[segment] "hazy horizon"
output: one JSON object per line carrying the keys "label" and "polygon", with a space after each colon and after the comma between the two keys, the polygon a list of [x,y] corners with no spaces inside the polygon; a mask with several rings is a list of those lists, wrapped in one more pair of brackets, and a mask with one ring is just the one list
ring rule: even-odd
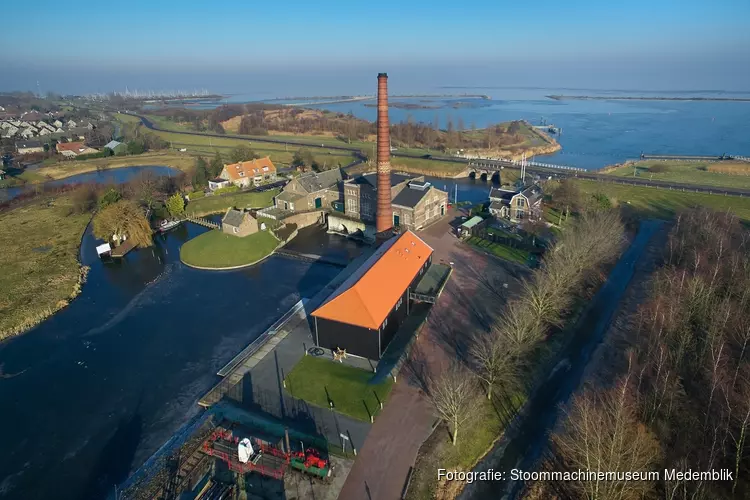
{"label": "hazy horizon", "polygon": [[375,74],[388,71],[393,92],[422,92],[447,86],[485,86],[678,91],[693,90],[750,91],[750,33],[745,24],[750,15],[750,2],[723,0],[715,2],[660,0],[638,0],[620,5],[584,0],[573,6],[550,0],[508,5],[481,0],[464,9],[450,3],[418,1],[407,3],[385,0],[373,5],[353,5],[334,2],[313,5],[295,0],[282,5],[250,5],[232,0],[216,6],[194,2],[130,2],[125,10],[84,1],[77,10],[93,13],[75,30],[33,30],[42,21],[38,14],[56,9],[58,5],[46,0],[32,4],[13,3],[6,10],[15,21],[4,27],[3,39],[24,41],[13,45],[6,43],[0,58],[0,91],[23,90],[82,94],[129,89],[160,90],[205,88],[218,93],[251,93],[275,96],[373,93]]}

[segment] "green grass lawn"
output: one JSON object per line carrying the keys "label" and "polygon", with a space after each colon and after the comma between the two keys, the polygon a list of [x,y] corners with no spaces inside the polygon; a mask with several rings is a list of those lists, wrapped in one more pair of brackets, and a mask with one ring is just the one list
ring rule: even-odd
{"label": "green grass lawn", "polygon": [[669,219],[679,210],[700,206],[721,211],[730,210],[746,222],[750,222],[750,197],[742,197],[688,192],[643,186],[637,186],[613,184],[584,180],[576,180],[582,191],[588,193],[603,193],[609,197],[613,204],[627,209],[640,216],[665,218]]}
{"label": "green grass lawn", "polygon": [[413,158],[391,157],[392,171],[405,170],[409,172],[440,177],[452,177],[464,171],[468,165],[467,161],[456,162],[446,162],[427,159]]}
{"label": "green grass lawn", "polygon": [[360,420],[370,421],[370,414],[377,415],[379,408],[378,399],[385,403],[391,391],[393,383],[391,378],[387,376],[386,381],[376,385],[368,384],[374,373],[326,359],[305,355],[286,377],[286,388],[295,397],[324,408],[329,408],[329,397],[333,401],[335,410],[339,412]]}
{"label": "green grass lawn", "polygon": [[527,264],[530,255],[528,251],[521,249],[512,247],[499,243],[492,242],[478,237],[472,236],[467,240],[467,243],[473,246],[486,251],[498,257],[524,265]]}
{"label": "green grass lawn", "polygon": [[90,214],[70,215],[71,204],[70,195],[55,197],[41,197],[10,210],[0,213],[0,246],[3,256],[0,260],[0,340],[31,327],[67,304],[78,292],[79,269],[78,250],[82,234],[91,218]]}
{"label": "green grass lawn", "polygon": [[231,207],[240,208],[263,208],[273,205],[273,197],[281,191],[276,189],[264,192],[249,192],[218,196],[208,196],[188,203],[186,207],[186,214],[198,216],[222,212]]}
{"label": "green grass lawn", "polygon": [[[729,167],[733,165],[740,167],[747,166],[747,173],[750,173],[750,164],[741,164],[737,162],[702,162],[671,160],[645,160],[629,165],[617,167],[601,173],[619,177],[634,177],[634,170],[636,178],[709,186],[737,188],[742,189],[750,189],[750,175],[732,175],[728,173],[714,172],[708,170],[713,168]],[[648,169],[656,166],[667,169],[663,172],[652,172]]]}
{"label": "green grass lawn", "polygon": [[260,231],[245,237],[239,237],[223,233],[219,230],[211,230],[192,239],[183,245],[180,250],[180,259],[188,265],[210,268],[222,268],[246,265],[256,262],[272,253],[278,244],[278,240],[268,231]]}

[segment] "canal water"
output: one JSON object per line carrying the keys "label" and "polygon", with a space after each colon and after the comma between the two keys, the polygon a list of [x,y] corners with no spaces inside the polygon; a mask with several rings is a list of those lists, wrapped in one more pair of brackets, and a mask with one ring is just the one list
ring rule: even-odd
{"label": "canal water", "polygon": [[[92,268],[80,296],[67,307],[27,333],[0,344],[0,441],[4,447],[0,459],[0,499],[100,499],[159,448],[178,428],[199,411],[196,401],[219,380],[215,373],[300,299],[314,295],[341,270],[337,267],[274,257],[245,270],[215,272],[190,269],[179,261],[180,245],[208,229],[188,223],[156,238],[154,247],[131,252],[120,262],[104,263],[97,257],[90,229],[85,234],[80,252],[81,261]],[[305,233],[294,243],[299,251],[312,254],[323,245],[348,256],[360,252],[358,245],[341,237]],[[120,183],[130,176],[120,175]]]}
{"label": "canal water", "polygon": [[162,166],[136,166],[132,167],[126,167],[90,172],[76,175],[65,178],[34,185],[6,188],[0,188],[0,203],[12,199],[26,191],[32,191],[41,186],[50,187],[76,184],[81,183],[116,184],[124,183],[136,177],[142,172],[148,171],[158,176],[173,176],[180,172],[170,167]]}

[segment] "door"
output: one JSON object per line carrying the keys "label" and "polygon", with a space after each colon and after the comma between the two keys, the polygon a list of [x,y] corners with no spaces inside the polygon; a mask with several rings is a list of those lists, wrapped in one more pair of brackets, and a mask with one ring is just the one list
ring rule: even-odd
{"label": "door", "polygon": [[400,219],[399,215],[394,214],[394,225],[395,227],[399,227],[400,223]]}
{"label": "door", "polygon": [[440,209],[440,213],[441,217],[445,215],[445,206],[443,205],[441,205]]}
{"label": "door", "polygon": [[322,200],[319,196],[318,198],[315,198],[315,208],[321,208],[322,206]]}

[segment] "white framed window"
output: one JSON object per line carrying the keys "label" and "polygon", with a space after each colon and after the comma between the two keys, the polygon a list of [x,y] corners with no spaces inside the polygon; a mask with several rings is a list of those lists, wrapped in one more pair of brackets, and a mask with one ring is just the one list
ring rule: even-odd
{"label": "white framed window", "polygon": [[238,233],[238,229],[237,227],[233,227],[233,233],[237,234]]}
{"label": "white framed window", "polygon": [[350,199],[348,199],[347,202],[347,212],[356,212],[356,200]]}

